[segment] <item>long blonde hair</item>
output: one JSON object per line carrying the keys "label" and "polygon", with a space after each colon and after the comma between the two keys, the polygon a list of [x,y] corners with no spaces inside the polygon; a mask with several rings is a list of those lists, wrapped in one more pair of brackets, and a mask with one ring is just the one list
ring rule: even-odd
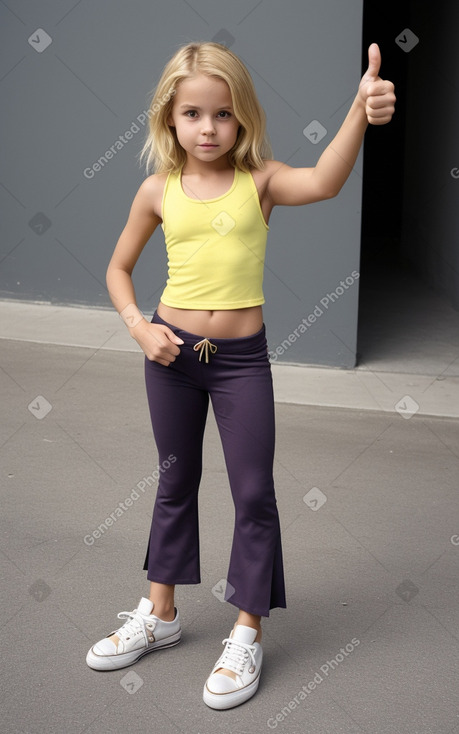
{"label": "long blonde hair", "polygon": [[272,151],[266,131],[265,113],[258,100],[252,79],[246,67],[236,55],[223,45],[212,42],[192,42],[180,48],[165,66],[156,88],[148,111],[149,123],[149,134],[140,153],[140,162],[146,159],[147,174],[153,168],[156,173],[178,171],[186,162],[186,153],[179,143],[176,135],[175,128],[168,125],[167,121],[172,110],[175,94],[180,81],[201,74],[217,77],[225,81],[229,85],[235,116],[241,124],[235,145],[228,154],[231,165],[247,172],[253,168],[261,170],[264,166],[264,160],[272,158]]}

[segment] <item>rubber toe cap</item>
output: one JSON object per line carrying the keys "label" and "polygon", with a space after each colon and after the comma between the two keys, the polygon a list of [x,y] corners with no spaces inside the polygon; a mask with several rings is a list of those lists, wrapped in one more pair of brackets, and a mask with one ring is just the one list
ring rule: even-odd
{"label": "rubber toe cap", "polygon": [[230,693],[238,690],[237,684],[232,678],[228,676],[223,674],[215,673],[210,676],[207,682],[207,686],[208,690],[212,693],[220,694],[225,693]]}
{"label": "rubber toe cap", "polygon": [[115,655],[117,651],[116,647],[113,642],[109,638],[105,638],[94,645],[92,649],[95,654],[100,656]]}

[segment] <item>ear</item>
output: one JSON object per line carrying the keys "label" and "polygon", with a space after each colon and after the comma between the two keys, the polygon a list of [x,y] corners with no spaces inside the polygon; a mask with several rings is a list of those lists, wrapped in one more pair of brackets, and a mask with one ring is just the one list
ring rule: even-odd
{"label": "ear", "polygon": [[167,119],[167,124],[172,127],[175,127],[175,125],[173,121],[172,115],[170,114]]}

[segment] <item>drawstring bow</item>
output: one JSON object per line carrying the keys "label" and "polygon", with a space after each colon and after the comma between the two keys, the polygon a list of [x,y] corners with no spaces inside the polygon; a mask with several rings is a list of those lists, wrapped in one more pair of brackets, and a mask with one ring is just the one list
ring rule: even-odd
{"label": "drawstring bow", "polygon": [[199,359],[200,362],[204,353],[206,363],[209,363],[209,354],[215,354],[217,350],[217,346],[213,344],[206,337],[194,345],[193,349],[196,351],[200,350]]}

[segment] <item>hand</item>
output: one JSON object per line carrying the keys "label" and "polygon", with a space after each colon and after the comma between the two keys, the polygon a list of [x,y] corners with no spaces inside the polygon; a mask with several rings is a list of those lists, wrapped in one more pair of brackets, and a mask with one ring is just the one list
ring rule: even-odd
{"label": "hand", "polygon": [[386,80],[382,80],[379,76],[379,72],[381,64],[381,56],[378,44],[372,43],[368,50],[369,65],[360,82],[358,96],[365,106],[365,112],[369,123],[375,125],[382,125],[388,123],[391,119],[395,111],[394,106],[396,99],[394,92],[394,84]]}
{"label": "hand", "polygon": [[169,366],[170,363],[174,361],[179,354],[180,350],[177,345],[184,343],[183,340],[176,336],[170,328],[161,324],[153,324],[144,319],[134,327],[129,329],[131,336],[135,339],[142,349],[146,356],[151,361],[155,361],[165,366]]}

